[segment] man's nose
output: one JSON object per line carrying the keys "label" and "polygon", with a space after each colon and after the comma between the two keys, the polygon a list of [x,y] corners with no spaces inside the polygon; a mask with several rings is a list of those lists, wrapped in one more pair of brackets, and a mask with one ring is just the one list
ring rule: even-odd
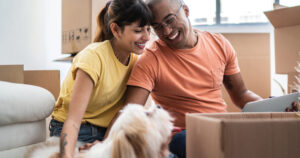
{"label": "man's nose", "polygon": [[171,33],[172,29],[170,26],[164,26],[163,24],[163,30],[162,30],[164,35],[169,35]]}

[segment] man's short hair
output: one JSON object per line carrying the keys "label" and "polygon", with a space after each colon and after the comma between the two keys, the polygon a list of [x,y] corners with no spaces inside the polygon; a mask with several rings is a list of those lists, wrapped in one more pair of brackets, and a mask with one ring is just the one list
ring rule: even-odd
{"label": "man's short hair", "polygon": [[[160,2],[164,0],[146,0],[146,3],[150,8]],[[184,4],[184,1],[182,0],[168,0],[173,3],[171,4],[177,3],[179,5]]]}

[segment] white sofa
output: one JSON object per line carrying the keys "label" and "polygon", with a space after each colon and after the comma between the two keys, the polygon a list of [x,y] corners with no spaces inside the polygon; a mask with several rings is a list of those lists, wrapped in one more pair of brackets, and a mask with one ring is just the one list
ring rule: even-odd
{"label": "white sofa", "polygon": [[43,88],[31,85],[15,83],[0,81],[0,158],[22,158],[27,149],[34,144],[44,141],[46,138],[46,119],[51,113],[54,107],[55,99],[53,95],[47,90]]}

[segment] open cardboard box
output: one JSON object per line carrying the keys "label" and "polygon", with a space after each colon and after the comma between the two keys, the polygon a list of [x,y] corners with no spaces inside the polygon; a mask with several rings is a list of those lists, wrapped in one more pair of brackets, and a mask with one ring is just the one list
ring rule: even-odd
{"label": "open cardboard box", "polygon": [[295,77],[296,73],[294,68],[300,60],[300,6],[294,6],[296,7],[291,7],[276,9],[272,11],[265,12],[265,14],[268,18],[271,23],[274,27],[275,45],[275,69],[276,73],[281,74],[288,74],[288,92],[291,92],[291,84],[296,81]]}
{"label": "open cardboard box", "polygon": [[186,136],[187,150],[187,157],[190,158],[263,158],[299,158],[300,136],[300,116],[296,115],[296,113],[283,113],[235,113],[213,114],[187,114],[186,118],[187,138]]}
{"label": "open cardboard box", "polygon": [[272,11],[265,12],[265,14],[268,18],[274,28],[275,42],[275,57],[276,73],[281,74],[286,74],[291,72],[295,72],[294,68],[297,64],[297,61],[300,61],[300,10],[300,6],[296,6],[294,7],[290,7],[286,8],[276,9]]}

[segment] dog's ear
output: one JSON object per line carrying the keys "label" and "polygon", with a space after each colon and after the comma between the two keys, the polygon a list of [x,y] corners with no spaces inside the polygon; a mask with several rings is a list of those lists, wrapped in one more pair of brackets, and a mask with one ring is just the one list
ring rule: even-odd
{"label": "dog's ear", "polygon": [[112,158],[147,158],[146,153],[147,153],[146,148],[146,143],[144,137],[142,136],[142,132],[141,134],[131,133],[133,134],[126,133],[123,131],[119,131],[121,132],[117,133],[116,137],[113,142],[112,154]]}
{"label": "dog's ear", "polygon": [[112,158],[138,158],[135,156],[135,152],[133,148],[130,143],[126,137],[126,136],[123,130],[116,133],[114,140],[113,138],[112,151]]}

